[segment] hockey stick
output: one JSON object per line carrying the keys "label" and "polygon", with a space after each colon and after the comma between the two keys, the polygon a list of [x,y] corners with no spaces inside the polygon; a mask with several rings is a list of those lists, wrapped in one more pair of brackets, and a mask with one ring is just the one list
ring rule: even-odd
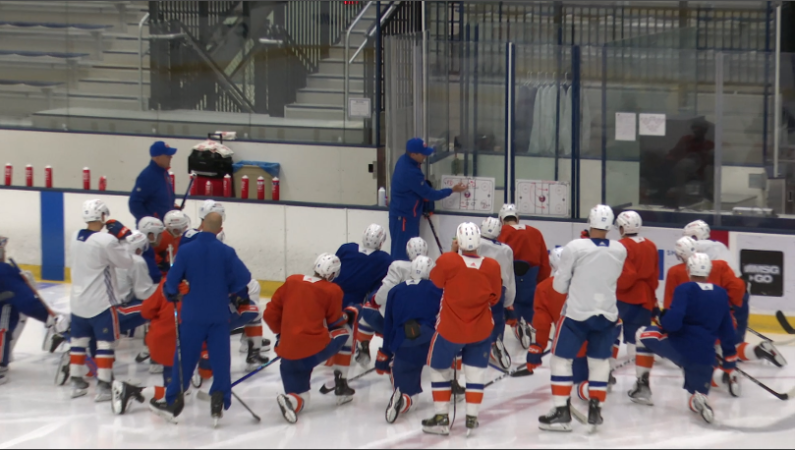
{"label": "hockey stick", "polygon": [[[349,382],[351,382],[359,379],[375,371],[376,369],[377,368],[373,367],[347,380]],[[324,395],[326,395],[329,393],[334,391],[333,387],[332,389],[327,388],[325,384],[322,384],[320,389],[319,392]]]}
{"label": "hockey stick", "polygon": [[[240,384],[281,359],[281,357],[277,357],[271,360],[267,363],[261,365],[260,367],[249,373],[232,383],[231,388],[233,388]],[[197,394],[197,398],[204,401],[210,401],[211,399],[210,395],[203,391],[199,391]]]}
{"label": "hockey stick", "polygon": [[[795,397],[795,388],[785,393],[779,393],[760,381],[738,367],[735,369],[741,374],[766,391],[770,393],[777,398],[783,401],[785,401]],[[717,359],[722,362],[724,362],[723,358],[717,355]]]}
{"label": "hockey stick", "polygon": [[248,411],[253,417],[257,422],[261,422],[261,418],[251,410],[251,408],[241,399],[232,391],[231,392],[232,396],[246,409],[248,410]]}
{"label": "hockey stick", "polygon": [[758,332],[754,330],[749,327],[746,327],[747,331],[755,335],[764,341],[773,342],[773,340]]}
{"label": "hockey stick", "polygon": [[426,214],[423,216],[427,219],[438,247],[441,255],[442,254],[444,253],[442,246],[436,231],[433,223],[431,219],[430,214]]}
{"label": "hockey stick", "polygon": [[184,195],[180,206],[180,210],[183,210],[185,206],[186,202],[196,178],[197,177],[195,173],[191,173],[188,187]]}
{"label": "hockey stick", "polygon": [[786,333],[791,335],[795,334],[795,328],[791,325],[782,311],[776,311],[775,315],[779,323]]}

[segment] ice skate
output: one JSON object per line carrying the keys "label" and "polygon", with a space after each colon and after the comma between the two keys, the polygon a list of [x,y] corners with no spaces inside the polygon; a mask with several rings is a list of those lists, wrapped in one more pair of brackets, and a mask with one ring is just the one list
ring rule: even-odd
{"label": "ice skate", "polygon": [[202,387],[203,383],[203,379],[198,371],[196,371],[191,378],[191,384],[194,388],[198,389]]}
{"label": "ice skate", "polygon": [[764,341],[754,348],[755,355],[761,360],[766,360],[780,368],[787,365],[787,361],[775,347],[772,342]]}
{"label": "ice skate", "polygon": [[531,344],[532,338],[532,333],[529,326],[524,319],[520,319],[516,326],[513,327],[514,333],[517,339],[525,350],[527,350]]}
{"label": "ice skate", "polygon": [[653,406],[652,395],[649,382],[649,374],[645,373],[643,376],[637,379],[633,388],[627,393],[632,402],[644,405]]}
{"label": "ice skate", "polygon": [[477,417],[468,415],[466,417],[466,434],[468,438],[477,427],[478,429],[479,423]]}
{"label": "ice skate", "polygon": [[704,421],[710,424],[714,422],[714,412],[708,403],[708,400],[706,396],[700,393],[696,393],[691,396],[689,404],[691,410],[696,413],[700,414]]}
{"label": "ice skate", "polygon": [[154,363],[150,363],[149,368],[149,373],[152,374],[162,374],[164,369],[162,365]]}
{"label": "ice skate", "polygon": [[251,372],[257,369],[264,364],[269,363],[269,358],[262,356],[259,349],[254,348],[253,342],[249,341],[248,344],[248,354],[246,360],[246,371]]}
{"label": "ice skate", "polygon": [[387,423],[391,424],[395,422],[404,406],[403,396],[399,388],[395,388],[395,389],[391,397],[385,413],[385,416]]}
{"label": "ice skate", "polygon": [[9,381],[8,373],[8,369],[6,366],[2,366],[1,368],[0,366],[0,385],[4,385],[5,384]]}
{"label": "ice skate", "polygon": [[603,419],[601,413],[601,408],[599,400],[592,398],[589,403],[588,422],[589,427],[590,425],[590,432],[595,432],[599,426],[603,424]]}
{"label": "ice skate", "polygon": [[150,359],[150,354],[148,348],[144,347],[144,348],[135,358],[136,363],[142,363],[149,359]]}
{"label": "ice skate", "polygon": [[334,371],[335,381],[335,387],[334,391],[337,398],[336,400],[338,406],[351,402],[356,391],[348,386],[347,381],[342,375],[340,371],[336,370]]}
{"label": "ice skate", "polygon": [[136,387],[124,382],[116,380],[112,383],[112,396],[111,405],[113,413],[120,416],[126,412],[130,403],[133,399],[139,403],[143,403],[145,399],[141,394],[142,388]]}
{"label": "ice skate", "polygon": [[159,400],[153,399],[150,400],[149,408],[154,413],[169,422],[175,424],[178,422],[177,418],[181,413],[184,407],[184,400],[179,395],[172,405],[168,405],[165,398]]}
{"label": "ice skate", "polygon": [[428,434],[443,435],[449,435],[450,431],[450,423],[448,414],[436,414],[433,418],[424,420],[422,422],[423,432]]}
{"label": "ice skate", "polygon": [[737,398],[741,396],[742,391],[738,376],[736,372],[734,372],[731,374],[724,372],[722,378],[723,383],[728,387],[729,392],[731,396]]}
{"label": "ice skate", "polygon": [[214,424],[214,428],[217,428],[220,420],[223,416],[224,398],[223,392],[214,392],[211,397],[211,415]]}
{"label": "ice skate", "polygon": [[511,367],[511,358],[508,352],[507,352],[501,339],[497,338],[493,344],[492,343],[490,358],[491,362],[504,371],[508,371]]}
{"label": "ice skate", "polygon": [[358,364],[365,368],[369,367],[371,360],[371,356],[369,347],[370,341],[361,341],[357,349],[355,359]]}
{"label": "ice skate", "polygon": [[466,392],[465,388],[460,385],[458,380],[451,380],[451,402],[459,402],[464,400]]}
{"label": "ice skate", "polygon": [[607,390],[608,393],[612,392],[613,386],[617,385],[617,379],[613,376],[614,371],[615,370],[611,369],[609,375]]}
{"label": "ice skate", "polygon": [[277,402],[281,410],[283,416],[286,421],[291,424],[295,424],[297,421],[297,414],[292,403],[290,399],[287,395],[281,394],[277,396]]}
{"label": "ice skate", "polygon": [[89,387],[89,384],[81,377],[71,377],[72,387],[72,391],[71,398],[73,399],[81,397],[86,395]]}
{"label": "ice skate", "polygon": [[572,419],[570,407],[570,400],[568,400],[566,405],[562,407],[553,407],[547,415],[541,416],[539,418],[539,428],[546,431],[569,432],[572,430],[571,425]]}
{"label": "ice skate", "polygon": [[61,357],[57,369],[54,382],[56,386],[64,386],[69,379],[70,375],[70,367],[71,357],[69,352],[64,352]]}
{"label": "ice skate", "polygon": [[112,388],[111,383],[99,380],[97,386],[97,392],[95,396],[95,402],[99,403],[104,402],[108,402],[112,400]]}
{"label": "ice skate", "polygon": [[52,332],[52,328],[47,330],[47,335],[44,342],[45,350],[52,354],[65,342],[66,342],[66,338],[60,333]]}

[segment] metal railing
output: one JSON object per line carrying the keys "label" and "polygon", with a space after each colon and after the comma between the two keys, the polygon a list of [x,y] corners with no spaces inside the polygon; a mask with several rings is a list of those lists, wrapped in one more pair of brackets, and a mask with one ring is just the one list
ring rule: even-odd
{"label": "metal railing", "polygon": [[344,120],[347,120],[348,116],[349,100],[349,94],[350,62],[349,57],[351,32],[364,16],[368,9],[376,3],[373,1],[369,1],[346,30],[344,49],[344,103],[343,107],[344,115]]}

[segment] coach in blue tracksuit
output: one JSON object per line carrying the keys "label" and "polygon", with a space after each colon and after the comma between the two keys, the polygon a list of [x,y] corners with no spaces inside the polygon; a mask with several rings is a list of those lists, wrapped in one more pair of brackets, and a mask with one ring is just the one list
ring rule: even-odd
{"label": "coach in blue tracksuit", "polygon": [[398,159],[392,179],[391,188],[391,197],[389,216],[389,228],[391,240],[391,254],[394,260],[409,260],[406,251],[406,246],[409,240],[420,235],[420,223],[423,213],[423,204],[426,200],[431,202],[441,200],[456,192],[464,192],[468,187],[464,184],[459,184],[450,189],[434,190],[428,183],[421,169],[421,165],[434,150],[428,147],[421,138],[412,138],[407,142],[406,153]]}
{"label": "coach in blue tracksuit", "polygon": [[178,149],[170,147],[163,141],[156,141],[150,148],[151,163],[139,174],[130,196],[128,205],[131,213],[136,218],[136,225],[143,217],[150,216],[163,220],[167,212],[175,209],[175,200],[174,189],[168,171],[171,165],[171,160]]}
{"label": "coach in blue tracksuit", "polygon": [[[224,409],[228,409],[231,403],[231,379],[230,370],[231,360],[229,338],[230,316],[230,295],[241,291],[246,287],[251,275],[232,248],[217,239],[216,234],[221,231],[222,219],[219,213],[212,212],[205,217],[204,231],[198,233],[193,241],[180,247],[173,266],[167,276],[163,291],[170,301],[177,300],[179,284],[186,279],[191,290],[182,298],[181,319],[179,330],[182,357],[183,389],[187,389],[191,377],[200,358],[202,344],[206,341],[214,377],[211,390],[213,413],[220,413],[221,397]],[[173,405],[181,390],[178,377],[174,376],[166,391],[166,405]],[[177,355],[175,355],[175,367],[177,364]]]}

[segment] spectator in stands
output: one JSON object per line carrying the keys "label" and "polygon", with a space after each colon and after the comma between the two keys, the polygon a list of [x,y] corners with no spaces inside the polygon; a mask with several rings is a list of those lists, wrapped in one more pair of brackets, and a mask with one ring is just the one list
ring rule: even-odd
{"label": "spectator in stands", "polygon": [[[669,193],[669,196],[674,198],[678,207],[684,206],[688,203],[687,199],[692,196],[699,197],[711,202],[713,197],[712,193],[714,161],[714,142],[707,137],[710,125],[704,118],[696,118],[691,124],[691,134],[683,136],[674,148],[667,155],[668,165],[673,168],[671,170],[674,186]],[[687,192],[690,183],[697,192]]]}
{"label": "spectator in stands", "polygon": [[137,223],[144,217],[149,216],[163,220],[167,212],[176,209],[174,191],[168,171],[170,167],[172,158],[178,149],[170,147],[163,141],[156,141],[150,148],[151,163],[139,174],[129,200],[129,208]]}
{"label": "spectator in stands", "polygon": [[434,150],[428,147],[421,138],[412,138],[407,142],[405,154],[398,159],[391,183],[391,201],[389,207],[389,228],[391,240],[391,255],[394,260],[409,260],[406,251],[406,246],[409,240],[420,235],[420,221],[425,209],[425,201],[431,202],[444,199],[456,192],[462,192],[467,190],[467,186],[461,183],[449,189],[434,190],[426,179],[421,169],[421,165]]}

